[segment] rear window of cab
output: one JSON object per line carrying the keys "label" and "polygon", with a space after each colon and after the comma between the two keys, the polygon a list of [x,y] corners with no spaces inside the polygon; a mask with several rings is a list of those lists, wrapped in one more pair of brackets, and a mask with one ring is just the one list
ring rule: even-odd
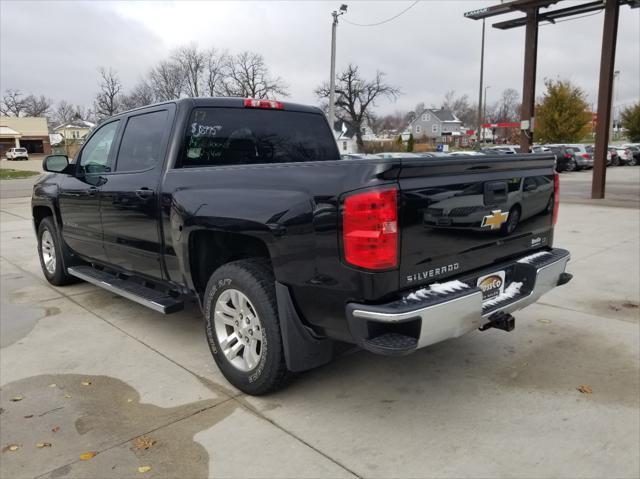
{"label": "rear window of cab", "polygon": [[281,110],[208,107],[210,108],[196,108],[192,112],[186,129],[184,143],[177,167],[187,168],[193,167],[285,163],[340,160],[340,156],[332,134],[323,115],[314,113]]}

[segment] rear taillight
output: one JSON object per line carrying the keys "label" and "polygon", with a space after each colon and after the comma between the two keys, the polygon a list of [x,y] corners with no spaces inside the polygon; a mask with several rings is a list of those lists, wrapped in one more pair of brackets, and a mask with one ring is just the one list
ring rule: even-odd
{"label": "rear taillight", "polygon": [[567,153],[565,153],[564,156],[564,158],[568,159],[572,157],[572,155]]}
{"label": "rear taillight", "polygon": [[249,98],[244,100],[244,107],[247,108],[275,109],[284,109],[284,105],[280,102],[273,100],[255,99],[251,99]]}
{"label": "rear taillight", "polygon": [[554,201],[552,217],[552,223],[555,227],[558,218],[559,202],[559,174],[556,172],[554,175]]}
{"label": "rear taillight", "polygon": [[590,154],[588,153],[584,153],[580,155],[582,156],[581,157],[586,159],[590,159]]}
{"label": "rear taillight", "polygon": [[377,270],[395,268],[398,264],[398,233],[397,210],[397,188],[376,190],[353,194],[345,198],[343,210],[343,236],[344,258],[348,264],[366,269]]}

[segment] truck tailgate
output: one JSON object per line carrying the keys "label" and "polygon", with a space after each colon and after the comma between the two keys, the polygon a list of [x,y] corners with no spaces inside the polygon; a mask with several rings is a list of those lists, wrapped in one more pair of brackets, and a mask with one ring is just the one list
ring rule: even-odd
{"label": "truck tailgate", "polygon": [[553,230],[554,188],[554,156],[527,154],[442,159],[438,158],[402,159],[398,179],[399,184],[401,241],[400,256],[400,288],[404,289],[423,284],[437,282],[461,273],[488,266],[529,251],[551,246]]}

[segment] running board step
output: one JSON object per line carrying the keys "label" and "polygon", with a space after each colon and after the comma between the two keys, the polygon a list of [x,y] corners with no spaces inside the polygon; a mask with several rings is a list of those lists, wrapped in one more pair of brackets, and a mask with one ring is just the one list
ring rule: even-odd
{"label": "running board step", "polygon": [[161,313],[168,314],[182,310],[184,305],[182,301],[171,296],[165,292],[156,290],[139,284],[133,281],[120,278],[106,272],[98,270],[90,266],[75,266],[66,269],[69,274],[131,300]]}

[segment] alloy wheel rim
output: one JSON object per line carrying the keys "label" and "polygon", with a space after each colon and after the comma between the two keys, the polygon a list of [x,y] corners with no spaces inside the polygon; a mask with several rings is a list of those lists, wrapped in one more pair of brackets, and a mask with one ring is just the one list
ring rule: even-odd
{"label": "alloy wheel rim", "polygon": [[42,235],[41,240],[41,253],[43,261],[46,271],[50,274],[54,274],[56,267],[56,253],[52,235],[48,229],[45,229]]}
{"label": "alloy wheel rim", "polygon": [[256,310],[246,295],[237,289],[227,289],[222,292],[216,301],[214,315],[214,328],[218,343],[222,352],[231,365],[237,369],[244,372],[252,370],[259,364],[263,350],[263,328]]}

